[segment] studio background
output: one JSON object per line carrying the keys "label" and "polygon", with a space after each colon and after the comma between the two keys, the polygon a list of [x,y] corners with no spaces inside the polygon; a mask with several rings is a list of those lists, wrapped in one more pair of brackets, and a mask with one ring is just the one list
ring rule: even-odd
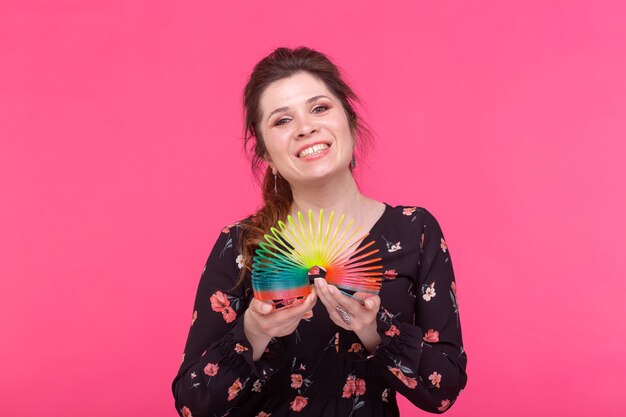
{"label": "studio background", "polygon": [[[626,372],[624,317],[626,225],[625,161],[626,115],[626,4],[622,1],[420,1],[372,2],[356,1],[278,2],[3,0],[0,4],[0,274],[2,285],[0,292],[0,414],[27,416],[175,416],[170,385],[180,363],[200,273],[221,228],[250,214],[260,202],[241,144],[241,92],[254,64],[276,47],[307,45],[330,55],[362,98],[365,118],[378,136],[368,158],[357,161],[358,180],[365,193],[386,203],[424,206],[438,218],[448,242],[456,275],[470,381],[448,416],[618,416],[626,406],[623,377]],[[426,415],[401,399],[402,416]]]}

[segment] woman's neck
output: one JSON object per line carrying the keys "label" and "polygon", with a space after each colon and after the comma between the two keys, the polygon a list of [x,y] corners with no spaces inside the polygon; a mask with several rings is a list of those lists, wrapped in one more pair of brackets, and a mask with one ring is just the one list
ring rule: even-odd
{"label": "woman's neck", "polygon": [[334,210],[337,215],[343,215],[358,222],[360,221],[365,207],[370,200],[360,193],[355,180],[350,172],[341,178],[335,178],[331,181],[319,184],[310,184],[297,186],[292,185],[293,201],[290,214],[293,216],[299,211],[306,214],[310,208],[316,215],[322,208],[327,214]]}

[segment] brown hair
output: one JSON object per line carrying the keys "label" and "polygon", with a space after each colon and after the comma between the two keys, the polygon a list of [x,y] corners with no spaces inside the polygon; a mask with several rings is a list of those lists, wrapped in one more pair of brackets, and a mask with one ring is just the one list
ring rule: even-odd
{"label": "brown hair", "polygon": [[244,148],[247,153],[252,153],[252,170],[262,189],[263,205],[248,221],[241,222],[239,233],[239,249],[245,265],[236,286],[241,285],[247,270],[251,270],[254,251],[269,229],[280,220],[284,221],[289,213],[293,198],[290,184],[279,175],[274,176],[270,167],[266,165],[264,157],[268,153],[258,127],[261,115],[260,100],[261,95],[270,84],[278,80],[289,77],[299,72],[307,72],[322,81],[334,96],[339,99],[346,114],[352,135],[357,141],[355,148],[359,150],[359,156],[364,154],[372,136],[368,127],[361,119],[355,108],[358,98],[350,87],[342,78],[338,67],[323,54],[307,47],[300,47],[293,49],[282,47],[275,50],[256,64],[245,87],[243,101],[245,119],[244,130]]}

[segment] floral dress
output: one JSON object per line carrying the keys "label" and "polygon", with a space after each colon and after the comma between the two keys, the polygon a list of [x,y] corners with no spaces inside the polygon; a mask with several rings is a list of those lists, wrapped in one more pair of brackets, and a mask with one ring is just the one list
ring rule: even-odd
{"label": "floral dress", "polygon": [[237,249],[239,222],[224,228],[210,254],[200,280],[188,337],[181,365],[172,385],[177,412],[183,417],[220,416],[272,417],[293,416],[399,416],[395,393],[399,393],[418,407],[429,412],[442,413],[450,407],[466,384],[466,355],[462,341],[455,282],[449,250],[437,220],[425,209],[412,206],[393,207],[385,203],[385,211],[372,228],[366,242],[373,239],[382,259],[384,279],[380,293],[381,307],[377,315],[377,329],[382,342],[371,355],[366,351],[355,333],[338,327],[329,319],[325,306],[318,300],[310,316],[301,321],[296,331],[287,336],[273,339],[259,360],[252,361],[252,348],[244,333],[243,314],[252,296],[249,271],[243,286],[232,290],[243,264]]}

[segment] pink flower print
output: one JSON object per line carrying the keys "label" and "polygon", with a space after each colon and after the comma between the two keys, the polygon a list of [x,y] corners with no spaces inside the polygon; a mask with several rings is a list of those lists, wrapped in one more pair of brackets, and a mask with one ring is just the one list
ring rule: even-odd
{"label": "pink flower print", "polygon": [[391,325],[389,329],[385,332],[386,335],[390,337],[393,337],[397,335],[400,335],[400,332],[395,325]]}
{"label": "pink flower print", "polygon": [[425,301],[429,301],[436,296],[435,287],[435,282],[433,282],[430,286],[426,287],[426,288],[422,297]]}
{"label": "pink flower print", "polygon": [[359,343],[353,343],[348,351],[349,352],[359,353],[362,352],[364,350],[362,345]]}
{"label": "pink flower print", "polygon": [[423,251],[424,242],[425,236],[424,232],[422,232],[420,240],[420,250]]}
{"label": "pink flower print", "polygon": [[365,394],[366,390],[366,384],[364,379],[357,378],[355,382],[356,388],[355,394],[358,396],[363,395]]}
{"label": "pink flower print", "polygon": [[429,329],[425,334],[423,337],[423,340],[432,343],[437,343],[439,340],[439,332],[433,329]]}
{"label": "pink flower print", "polygon": [[190,375],[191,379],[195,379],[197,376],[198,375],[194,372],[193,371]]}
{"label": "pink flower print", "polygon": [[388,393],[389,389],[385,389],[382,393],[381,400],[384,402],[388,402]]}
{"label": "pink flower print", "polygon": [[252,387],[252,391],[255,392],[261,392],[262,385],[260,380],[258,379],[253,383]]}
{"label": "pink flower print", "polygon": [[216,291],[210,298],[211,306],[214,312],[223,312],[225,308],[230,307],[230,303],[225,294],[220,291]]}
{"label": "pink flower print", "polygon": [[262,411],[254,417],[270,417],[271,415],[271,413],[266,413],[263,411]]}
{"label": "pink flower print", "polygon": [[240,344],[241,343],[236,343],[234,349],[237,353],[241,353],[249,350],[248,348]]}
{"label": "pink flower print", "polygon": [[398,274],[395,269],[390,269],[392,270],[387,270],[383,273],[383,277],[389,280],[395,280]]}
{"label": "pink flower print", "polygon": [[440,388],[440,384],[442,377],[442,375],[437,373],[436,371],[429,376],[429,380],[431,380],[432,385],[437,386],[435,387]]}
{"label": "pink flower print", "polygon": [[292,402],[290,404],[290,409],[297,412],[301,411],[308,403],[308,398],[300,396],[296,396]]}
{"label": "pink flower print", "polygon": [[211,306],[213,311],[222,313],[224,320],[229,323],[235,320],[236,316],[235,311],[231,308],[230,303],[228,299],[225,294],[220,291],[215,291],[217,292],[210,297]]}
{"label": "pink flower print", "polygon": [[230,307],[226,307],[222,313],[223,318],[227,324],[233,322],[236,318],[236,314],[234,310]]}
{"label": "pink flower print", "polygon": [[181,410],[181,413],[183,417],[192,417],[192,414],[189,408],[185,406],[183,406]]}
{"label": "pink flower print", "polygon": [[388,367],[391,373],[395,375],[402,382],[408,387],[412,389],[414,389],[417,385],[417,380],[414,378],[408,377],[398,368],[396,368]]}
{"label": "pink flower print", "polygon": [[239,378],[237,378],[233,384],[229,387],[228,392],[228,401],[231,401],[236,397],[243,387],[241,383]]}
{"label": "pink flower print", "polygon": [[342,396],[344,398],[349,398],[356,393],[356,377],[353,375],[349,375],[347,379],[345,384],[344,384]]}
{"label": "pink flower print", "polygon": [[345,398],[349,398],[353,395],[359,396],[360,395],[364,395],[366,391],[366,385],[365,380],[358,378],[358,379],[353,375],[349,375],[343,388],[342,397]]}
{"label": "pink flower print", "polygon": [[441,239],[441,243],[440,245],[443,252],[446,253],[448,249],[448,247],[444,239],[442,237]]}
{"label": "pink flower print", "polygon": [[197,310],[194,310],[194,312],[192,314],[191,326],[193,326],[193,325],[197,319]]}
{"label": "pink flower print", "polygon": [[403,215],[408,216],[412,215],[415,210],[416,210],[416,207],[405,207],[403,210]]}
{"label": "pink flower print", "polygon": [[227,226],[222,229],[222,233],[229,233],[231,228],[232,228],[240,223],[241,222],[236,222]]}
{"label": "pink flower print", "polygon": [[237,256],[236,261],[237,264],[239,269],[242,269],[244,265],[243,257],[241,254]]}
{"label": "pink flower print", "polygon": [[302,385],[303,379],[301,374],[291,374],[291,387],[295,389],[297,389],[301,387]]}
{"label": "pink flower print", "polygon": [[209,376],[215,376],[219,370],[219,364],[209,363],[205,366],[204,371],[204,373]]}
{"label": "pink flower print", "polygon": [[230,307],[230,302],[224,293],[220,291],[216,291],[210,298],[211,302],[211,307],[214,311],[218,313],[222,313],[224,320],[228,323],[232,322],[237,317],[237,313]]}
{"label": "pink flower print", "polygon": [[447,410],[450,406],[451,402],[449,399],[446,399],[441,401],[441,405],[438,407],[436,408],[441,412],[443,412]]}

